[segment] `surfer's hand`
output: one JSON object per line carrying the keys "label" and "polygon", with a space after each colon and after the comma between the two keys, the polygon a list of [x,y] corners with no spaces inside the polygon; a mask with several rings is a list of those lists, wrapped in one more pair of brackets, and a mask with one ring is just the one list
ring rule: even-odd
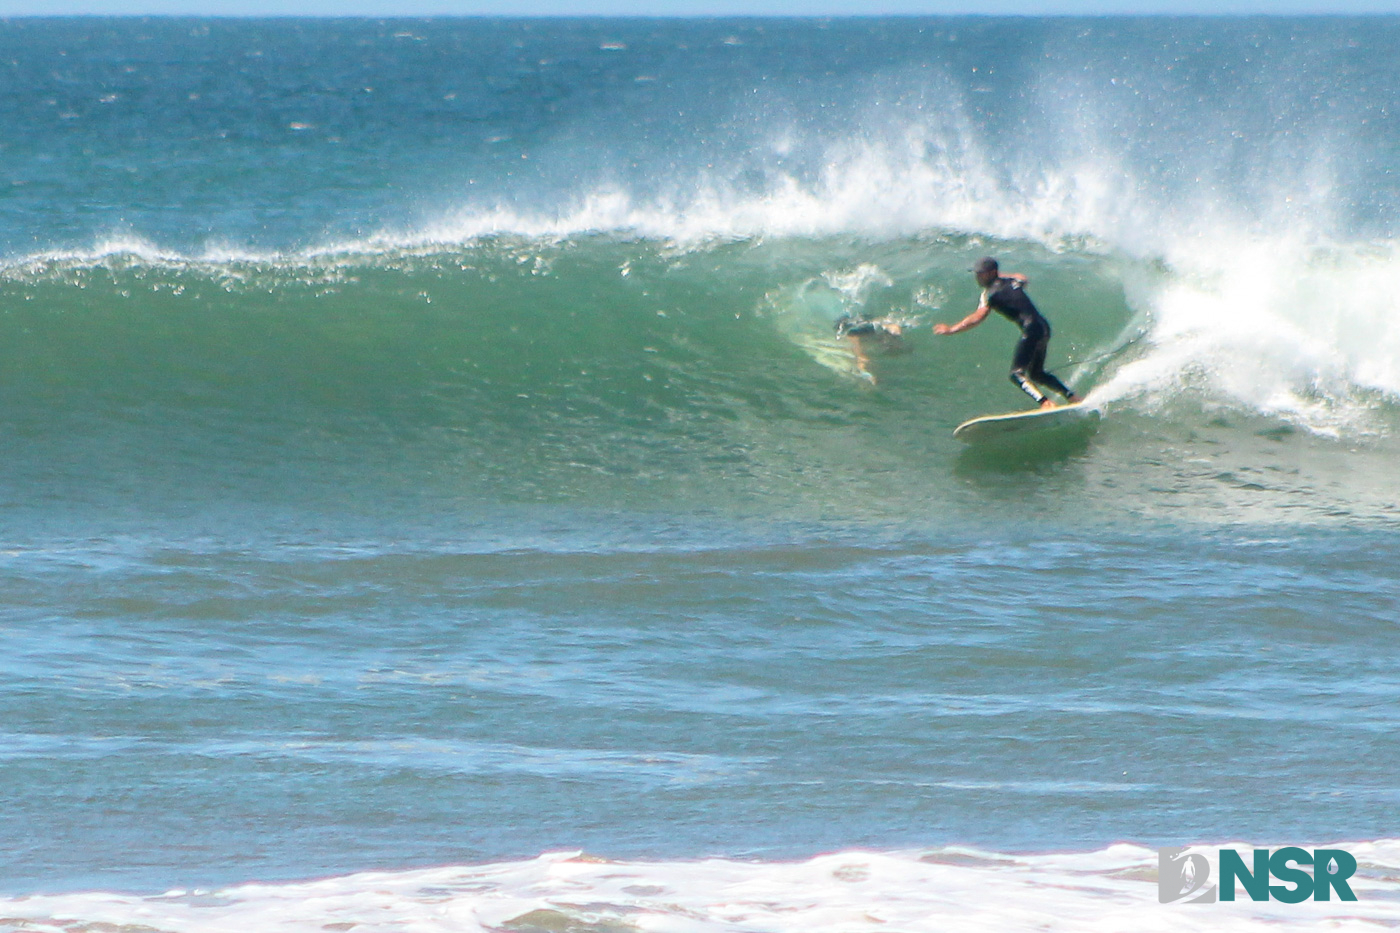
{"label": "surfer's hand", "polygon": [[933,330],[935,334],[944,335],[951,333],[951,327],[945,323],[940,322],[933,325]]}

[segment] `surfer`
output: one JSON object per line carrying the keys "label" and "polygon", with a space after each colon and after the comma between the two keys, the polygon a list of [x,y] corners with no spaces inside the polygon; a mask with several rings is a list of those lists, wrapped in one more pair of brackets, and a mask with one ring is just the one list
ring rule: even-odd
{"label": "surfer", "polygon": [[994,309],[1020,327],[1021,337],[1014,352],[1010,379],[1044,409],[1053,408],[1056,404],[1037,388],[1044,385],[1073,403],[1083,399],[1067,387],[1055,376],[1043,369],[1051,331],[1049,323],[1038,311],[1024,290],[1028,278],[1020,273],[1000,274],[997,260],[987,257],[979,260],[972,269],[983,292],[977,309],[956,324],[936,323],[933,328],[935,334],[948,335],[968,330],[980,324]]}
{"label": "surfer", "polygon": [[854,353],[859,374],[873,384],[876,380],[868,368],[870,360],[863,341],[874,339],[878,348],[887,353],[896,353],[902,350],[903,323],[891,317],[872,319],[844,315],[835,323],[836,334],[848,340]]}

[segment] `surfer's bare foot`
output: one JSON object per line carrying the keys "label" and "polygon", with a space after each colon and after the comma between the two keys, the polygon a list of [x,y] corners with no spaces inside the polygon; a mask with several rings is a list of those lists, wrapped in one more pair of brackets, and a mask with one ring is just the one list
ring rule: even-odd
{"label": "surfer's bare foot", "polygon": [[1048,410],[1057,407],[1055,403],[1050,399],[1046,398],[1041,401],[1040,406],[1040,410]]}

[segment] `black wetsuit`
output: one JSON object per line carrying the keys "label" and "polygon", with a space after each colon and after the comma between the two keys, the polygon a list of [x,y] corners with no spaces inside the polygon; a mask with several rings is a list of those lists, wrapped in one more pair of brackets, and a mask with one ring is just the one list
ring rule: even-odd
{"label": "black wetsuit", "polygon": [[1010,379],[1038,403],[1045,401],[1045,395],[1040,392],[1035,384],[1045,385],[1068,399],[1073,393],[1056,377],[1043,369],[1051,331],[1049,323],[1038,311],[1017,280],[999,276],[985,291],[985,303],[1020,327],[1022,335],[1015,349]]}

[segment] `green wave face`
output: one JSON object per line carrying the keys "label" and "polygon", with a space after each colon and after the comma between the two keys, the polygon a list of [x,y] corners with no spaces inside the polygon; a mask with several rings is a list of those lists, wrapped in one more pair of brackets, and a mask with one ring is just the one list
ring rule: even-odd
{"label": "green wave face", "polygon": [[[1054,254],[1031,244],[933,235],[893,240],[775,238],[694,245],[598,236],[557,240],[499,239],[448,250],[253,262],[158,261],[117,254],[97,261],[53,260],[9,272],[0,301],[0,419],[6,450],[5,492],[18,509],[39,501],[147,514],[247,507],[353,509],[467,513],[524,502],[589,508],[698,509],[729,516],[920,523],[999,521],[1022,516],[1128,521],[1153,515],[1260,520],[1386,515],[1385,490],[1357,480],[1323,490],[1324,474],[1391,455],[1387,405],[1370,406],[1374,433],[1337,439],[1186,389],[1165,399],[1127,394],[1107,402],[1100,434],[1065,449],[979,452],[951,440],[951,429],[964,418],[1030,404],[1006,377],[1016,329],[995,315],[965,335],[935,338],[931,323],[957,320],[977,305],[978,290],[966,268],[984,251],[1031,277],[1030,291],[1055,328],[1049,367],[1079,387],[1106,386],[1153,355],[1147,316],[1130,297],[1160,272],[1088,251]],[[898,318],[909,326],[899,344],[870,347],[869,379],[859,377],[852,348],[833,329],[841,315]]]}

